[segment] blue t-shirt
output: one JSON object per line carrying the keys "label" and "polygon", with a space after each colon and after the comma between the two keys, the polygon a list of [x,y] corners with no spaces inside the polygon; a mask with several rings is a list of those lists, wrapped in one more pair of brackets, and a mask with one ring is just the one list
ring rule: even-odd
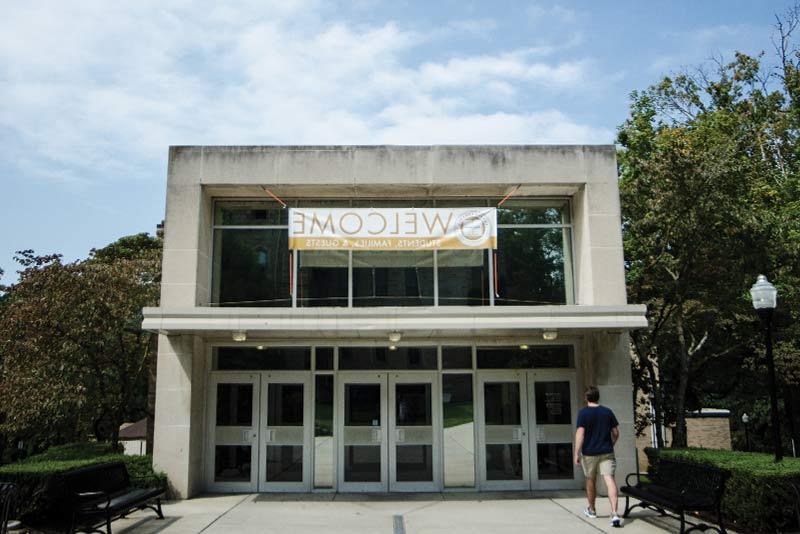
{"label": "blue t-shirt", "polygon": [[611,436],[611,430],[618,426],[618,422],[613,412],[608,408],[603,406],[591,407],[588,406],[581,409],[578,413],[576,427],[583,427],[585,431],[583,445],[581,451],[583,455],[590,456],[613,453],[613,442]]}

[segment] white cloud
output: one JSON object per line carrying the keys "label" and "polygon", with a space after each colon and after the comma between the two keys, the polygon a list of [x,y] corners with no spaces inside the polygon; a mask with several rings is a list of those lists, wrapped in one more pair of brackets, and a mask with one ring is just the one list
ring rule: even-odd
{"label": "white cloud", "polygon": [[[361,25],[338,18],[335,8],[320,1],[249,1],[233,7],[215,3],[141,1],[130,3],[112,3],[96,0],[76,3],[29,1],[5,5],[0,36],[0,127],[13,133],[27,154],[0,152],[0,156],[36,178],[77,183],[96,178],[130,177],[155,163],[162,164],[168,144],[367,143],[548,143],[611,142],[614,133],[585,125],[555,109],[520,110],[518,95],[536,93],[554,95],[577,89],[589,77],[590,63],[581,58],[560,61],[552,59],[553,45],[424,61],[415,58],[433,40],[447,38],[389,22]],[[493,20],[464,20],[447,24],[448,33],[472,35],[495,30]]]}

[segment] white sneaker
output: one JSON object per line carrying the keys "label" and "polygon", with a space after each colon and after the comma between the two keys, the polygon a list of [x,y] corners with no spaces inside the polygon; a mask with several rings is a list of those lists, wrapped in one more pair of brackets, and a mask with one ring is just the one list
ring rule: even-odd
{"label": "white sneaker", "polygon": [[591,510],[587,507],[584,511],[584,515],[589,518],[596,519],[597,515],[595,510]]}
{"label": "white sneaker", "polygon": [[612,517],[611,522],[611,526],[616,528],[620,528],[621,526],[621,521],[620,517],[616,514],[615,513]]}

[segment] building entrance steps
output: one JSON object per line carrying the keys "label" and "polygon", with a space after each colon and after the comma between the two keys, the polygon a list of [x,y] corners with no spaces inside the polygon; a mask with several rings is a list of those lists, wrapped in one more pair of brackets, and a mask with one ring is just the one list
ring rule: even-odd
{"label": "building entrance steps", "polygon": [[[338,534],[352,533],[387,534],[442,534],[456,532],[468,534],[576,533],[619,532],[610,526],[608,501],[597,499],[598,519],[585,519],[581,513],[586,504],[582,493],[577,491],[523,491],[519,492],[478,492],[387,494],[287,493],[271,494],[208,495],[192,499],[164,504],[165,520],[156,520],[138,512],[124,519],[116,531],[131,534],[247,533]],[[623,522],[626,534],[652,534],[675,531],[678,523],[649,512],[643,512]]]}

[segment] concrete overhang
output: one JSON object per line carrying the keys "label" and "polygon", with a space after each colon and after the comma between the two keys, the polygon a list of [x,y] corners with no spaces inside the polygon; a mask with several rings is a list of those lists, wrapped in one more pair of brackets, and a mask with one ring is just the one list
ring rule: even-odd
{"label": "concrete overhang", "polygon": [[247,331],[249,337],[272,337],[337,338],[341,337],[382,338],[386,332],[396,330],[404,332],[404,338],[418,338],[524,334],[544,330],[556,330],[576,333],[592,331],[618,332],[647,327],[646,305],[591,306],[560,305],[554,306],[477,307],[442,307],[310,308],[281,309],[271,308],[232,308],[200,307],[184,309],[144,308],[143,329],[168,334],[195,334],[207,337],[229,337],[231,332],[241,330]]}

